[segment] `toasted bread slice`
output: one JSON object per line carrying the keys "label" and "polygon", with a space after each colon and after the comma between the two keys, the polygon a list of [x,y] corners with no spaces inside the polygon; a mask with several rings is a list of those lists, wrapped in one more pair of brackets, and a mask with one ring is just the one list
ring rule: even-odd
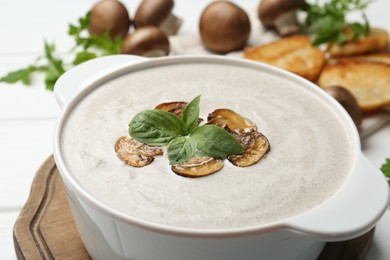
{"label": "toasted bread slice", "polygon": [[302,35],[294,35],[296,36],[286,37],[281,39],[270,43],[254,47],[255,48],[248,48],[244,50],[244,57],[248,59],[257,60],[268,61],[272,61],[279,58],[284,55],[301,48],[313,46],[312,45],[309,37]]}
{"label": "toasted bread slice", "polygon": [[379,28],[372,28],[369,33],[368,37],[358,39],[353,41],[349,41],[345,43],[341,44],[329,44],[327,48],[327,52],[329,53],[331,57],[344,57],[374,52],[381,52],[387,50],[389,46],[389,37],[388,32],[384,30]]}
{"label": "toasted bread slice", "polygon": [[367,61],[361,61],[343,60],[336,63],[326,65],[319,78],[318,83],[321,87],[334,86],[342,86],[348,89],[356,98],[363,112],[371,112],[390,105],[390,64]]}
{"label": "toasted bread slice", "polygon": [[374,62],[385,63],[390,64],[390,53],[375,53],[373,54],[363,55],[347,57],[345,58],[340,58],[337,60],[357,60]]}
{"label": "toasted bread slice", "polygon": [[325,62],[325,54],[320,50],[313,47],[309,37],[301,35],[294,35],[296,36],[287,37],[277,41],[267,44],[258,46],[251,49],[244,49],[244,57],[248,59],[264,62],[292,72],[312,81],[316,80]]}

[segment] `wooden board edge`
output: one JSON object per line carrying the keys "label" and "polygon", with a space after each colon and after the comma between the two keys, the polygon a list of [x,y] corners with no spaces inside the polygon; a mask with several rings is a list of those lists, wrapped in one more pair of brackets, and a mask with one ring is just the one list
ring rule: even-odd
{"label": "wooden board edge", "polygon": [[31,188],[30,194],[15,223],[13,231],[14,248],[18,259],[40,259],[47,254],[45,254],[45,248],[40,248],[39,244],[34,234],[34,226],[37,222],[37,218],[40,211],[44,205],[45,197],[52,178],[50,178],[53,174],[56,167],[54,158],[51,154],[48,158],[38,170],[33,180]]}

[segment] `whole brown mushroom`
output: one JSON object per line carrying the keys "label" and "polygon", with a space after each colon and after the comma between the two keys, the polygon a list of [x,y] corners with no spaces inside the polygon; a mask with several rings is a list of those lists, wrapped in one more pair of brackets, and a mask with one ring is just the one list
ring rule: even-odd
{"label": "whole brown mushroom", "polygon": [[102,0],[97,3],[92,7],[90,17],[90,23],[88,29],[89,33],[94,35],[98,35],[100,36],[109,31],[111,38],[121,37],[125,37],[128,32],[131,23],[128,12],[125,6],[120,2],[116,0]]}
{"label": "whole brown mushroom", "polygon": [[168,35],[172,35],[176,34],[182,23],[182,19],[179,18],[172,14],[172,10],[174,6],[174,0],[143,0],[139,6],[135,15],[134,22],[135,27],[138,28],[149,25],[158,27],[163,32]]}
{"label": "whole brown mushroom", "polygon": [[341,86],[328,86],[330,87],[325,87],[324,90],[333,97],[341,104],[351,117],[355,124],[357,128],[360,128],[362,120],[362,112],[360,108],[356,99],[350,91],[345,88]]}
{"label": "whole brown mushroom", "polygon": [[170,46],[169,41],[167,37],[161,30],[156,27],[152,26],[147,26],[135,30],[133,33],[127,35],[124,41],[121,52],[124,54],[130,54],[148,57],[153,57],[164,56],[168,55],[170,50]]}
{"label": "whole brown mushroom", "polygon": [[216,1],[207,6],[202,13],[199,26],[200,34],[204,46],[211,51],[223,54],[244,48],[248,40],[251,28],[249,18],[245,11],[233,3],[226,1]]}
{"label": "whole brown mushroom", "polygon": [[305,0],[261,0],[258,9],[258,17],[265,27],[274,27],[278,33],[282,36],[290,35],[296,33],[300,30],[296,17],[296,10],[302,6],[305,2]]}

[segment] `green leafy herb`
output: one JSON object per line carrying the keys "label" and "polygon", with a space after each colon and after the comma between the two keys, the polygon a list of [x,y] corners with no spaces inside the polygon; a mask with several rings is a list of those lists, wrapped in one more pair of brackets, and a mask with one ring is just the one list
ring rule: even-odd
{"label": "green leafy herb", "polygon": [[[109,55],[116,54],[120,53],[123,42],[123,39],[119,37],[112,39],[108,31],[101,36],[94,35],[90,35],[86,34],[86,29],[88,28],[90,21],[90,12],[88,12],[85,17],[80,17],[77,25],[69,24],[68,34],[74,38],[76,44],[73,49],[73,50],[81,48],[81,51],[77,53],[76,58],[73,64],[77,64],[77,57],[92,58],[91,52],[97,56]],[[84,55],[84,53],[89,53],[89,55]]]}
{"label": "green leafy herb", "polygon": [[189,131],[191,131],[197,127],[198,125],[199,112],[200,112],[199,106],[200,100],[200,96],[198,96],[192,100],[185,108],[183,112],[183,120],[186,125],[187,126]]}
{"label": "green leafy herb", "polygon": [[77,53],[75,58],[72,63],[74,64],[72,65],[77,65],[89,60],[96,58],[98,56],[95,53],[91,52],[81,52]]}
{"label": "green leafy herb", "polygon": [[19,81],[26,85],[30,84],[31,80],[31,77],[34,72],[43,71],[47,70],[47,66],[43,66],[29,65],[28,67],[11,72],[5,76],[1,78],[0,77],[0,82],[11,83],[15,83]]}
{"label": "green leafy herb", "polygon": [[156,110],[147,110],[139,113],[133,118],[129,124],[129,128],[128,132],[134,139],[140,142],[151,145],[161,146],[165,146],[176,137],[185,136],[189,133],[185,124],[180,118],[173,114],[168,112],[154,109]]}
{"label": "green leafy herb", "polygon": [[55,50],[55,46],[56,45],[45,42],[45,57],[48,63],[46,72],[45,83],[47,89],[52,90],[54,89],[54,85],[57,80],[65,71],[63,63],[60,59],[55,57],[54,54]]}
{"label": "green leafy herb", "polygon": [[243,148],[240,144],[235,137],[230,134],[222,128],[214,125],[204,125],[195,129],[191,132],[190,136],[197,144],[197,149],[201,154],[220,159],[226,158],[229,154],[239,154],[243,152]]}
{"label": "green leafy herb", "polygon": [[44,55],[38,58],[36,62],[24,68],[9,72],[8,74],[0,78],[0,82],[11,83],[21,82],[28,86],[31,82],[32,76],[36,73],[43,73],[45,76],[45,81],[46,89],[53,90],[55,83],[58,79],[65,71],[73,66],[95,58],[101,56],[121,53],[120,52],[123,41],[123,39],[119,38],[112,39],[109,35],[109,31],[102,36],[92,35],[88,35],[87,31],[90,21],[90,13],[88,13],[83,17],[79,18],[78,24],[69,24],[68,34],[75,39],[75,44],[70,53],[74,58],[70,64],[65,64],[61,58],[55,56],[55,47],[54,43],[50,44],[45,41],[44,44]]}
{"label": "green leafy herb", "polygon": [[[313,4],[305,3],[302,8],[303,11],[308,12],[303,25],[309,30],[314,30],[315,32],[313,45],[319,45],[323,43],[336,43],[340,44],[350,40],[352,40],[367,36],[369,32],[369,23],[364,11],[372,1],[370,0],[331,0],[321,5],[318,0]],[[353,12],[359,12],[364,22],[360,23],[355,22],[351,23],[347,22],[347,15]]]}
{"label": "green leafy herb", "polygon": [[191,138],[187,137],[178,137],[174,139],[168,144],[167,150],[168,152],[168,158],[171,164],[175,165],[183,163],[191,159],[191,157],[195,154],[196,150],[196,143]]}
{"label": "green leafy herb", "polygon": [[159,110],[147,110],[139,113],[133,118],[129,124],[129,135],[138,141],[149,145],[162,146],[167,146],[168,158],[172,165],[180,164],[187,161],[196,154],[206,156],[222,159],[231,154],[241,154],[244,150],[240,143],[230,133],[219,127],[212,125],[206,125],[198,126],[200,96],[198,96],[190,102],[184,110],[182,119],[171,113]]}
{"label": "green leafy herb", "polygon": [[390,160],[389,158],[385,160],[387,161],[381,166],[381,170],[385,176],[390,186]]}
{"label": "green leafy herb", "polygon": [[[54,90],[54,84],[59,77],[65,72],[65,69],[62,60],[54,56],[55,50],[55,45],[44,41],[44,51],[45,55],[37,59],[36,63],[28,66],[28,67],[13,71],[4,76],[5,77],[0,78],[0,82],[11,83],[22,82],[23,84],[28,85],[31,83],[31,79],[34,73],[38,72],[45,73],[45,81],[46,89],[50,90]],[[45,64],[41,65],[37,63],[43,59],[45,60]]]}

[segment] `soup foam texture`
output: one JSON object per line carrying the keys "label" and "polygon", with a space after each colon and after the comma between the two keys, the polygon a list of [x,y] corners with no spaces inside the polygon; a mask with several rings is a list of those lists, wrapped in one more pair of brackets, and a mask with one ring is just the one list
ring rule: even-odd
{"label": "soup foam texture", "polygon": [[[302,213],[322,203],[334,195],[350,176],[352,169],[352,143],[345,128],[329,106],[305,89],[291,82],[260,71],[228,65],[194,63],[151,68],[121,76],[104,84],[89,94],[75,107],[66,122],[61,138],[61,150],[66,164],[70,172],[87,191],[104,203],[115,209],[131,216],[157,223],[196,229],[225,229],[270,223]],[[154,163],[142,168],[136,168],[126,165],[116,157],[114,146],[117,138],[127,134],[128,123],[139,112],[152,108],[161,103],[175,101],[189,101],[201,94],[200,117],[206,120],[208,113],[218,108],[228,108],[253,121],[270,142],[271,150],[259,163],[245,168],[236,167],[226,159],[222,170],[210,176],[195,179],[178,176],[171,171],[167,156],[155,157]]]}

